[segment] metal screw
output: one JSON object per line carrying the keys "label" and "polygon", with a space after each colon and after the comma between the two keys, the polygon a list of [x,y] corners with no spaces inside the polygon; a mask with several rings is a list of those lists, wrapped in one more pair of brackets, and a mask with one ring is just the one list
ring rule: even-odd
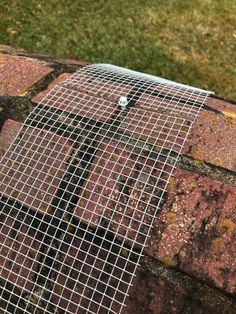
{"label": "metal screw", "polygon": [[127,97],[123,96],[122,95],[119,99],[119,102],[118,103],[121,109],[121,110],[125,110],[128,103]]}

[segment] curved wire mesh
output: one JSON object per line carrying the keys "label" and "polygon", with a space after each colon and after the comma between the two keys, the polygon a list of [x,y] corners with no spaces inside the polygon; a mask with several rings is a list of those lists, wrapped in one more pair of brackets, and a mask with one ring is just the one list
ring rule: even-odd
{"label": "curved wire mesh", "polygon": [[[3,157],[0,164],[1,221],[0,228],[0,307],[7,313],[121,313],[139,261],[147,242],[151,227],[161,205],[168,183],[187,138],[190,129],[205,102],[209,92],[168,82],[113,66],[97,64],[85,67],[52,89],[29,115],[12,144]],[[127,107],[123,111],[119,106],[120,97],[127,97]]]}

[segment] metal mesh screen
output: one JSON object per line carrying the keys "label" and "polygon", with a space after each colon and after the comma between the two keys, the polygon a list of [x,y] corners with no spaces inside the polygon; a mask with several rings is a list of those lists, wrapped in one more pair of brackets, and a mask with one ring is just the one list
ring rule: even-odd
{"label": "metal mesh screen", "polygon": [[[73,74],[70,78],[53,88],[27,118],[14,141],[1,160],[0,167],[1,218],[0,225],[0,308],[5,313],[121,313],[126,298],[149,235],[150,230],[161,204],[167,185],[192,125],[207,97],[208,92],[168,82],[109,65],[90,65]],[[121,98],[128,101],[123,107],[119,105]]]}

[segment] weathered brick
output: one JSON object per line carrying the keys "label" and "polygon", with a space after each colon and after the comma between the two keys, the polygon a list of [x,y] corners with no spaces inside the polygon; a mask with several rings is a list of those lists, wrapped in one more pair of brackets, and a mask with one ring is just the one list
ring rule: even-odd
{"label": "weathered brick", "polygon": [[[88,313],[88,309],[94,313],[100,313],[102,314],[109,313],[109,306],[116,313],[118,313],[125,296],[130,279],[130,273],[133,273],[134,264],[129,264],[125,258],[120,257],[113,253],[109,253],[109,249],[100,247],[93,243],[75,236],[66,236],[62,248],[57,264],[58,265],[54,288],[51,297],[49,301],[65,310],[66,309],[72,313]],[[78,247],[80,251],[78,256]]]}
{"label": "weathered brick", "polygon": [[[62,64],[63,65],[73,66],[79,69],[80,68],[85,66],[89,64],[88,62],[74,59],[70,58],[71,59],[65,59],[54,56],[49,55],[41,53],[35,52],[31,52],[23,51],[18,53],[20,54],[18,55],[26,56],[40,60],[43,60],[50,63]],[[17,54],[17,51],[16,52]]]}
{"label": "weathered brick", "polygon": [[4,124],[1,131],[0,136],[0,158],[2,157],[7,150],[19,131],[21,127],[21,123],[10,119],[8,119]]}
{"label": "weathered brick", "polygon": [[[60,183],[65,173],[67,166],[67,161],[71,152],[71,145],[69,141],[50,132],[30,127],[24,127],[9,150],[5,154],[1,162],[0,168],[1,174],[0,192],[6,196],[14,199],[27,206],[44,211],[48,211]],[[6,147],[10,138],[6,135],[8,130],[15,122],[9,121],[4,125],[4,133],[1,137],[1,141]],[[13,133],[19,130],[19,124],[15,123],[15,127],[11,129]]]}
{"label": "weathered brick", "polygon": [[[234,243],[236,219],[235,214],[235,189],[190,172],[178,169],[175,178],[170,180],[170,189],[162,212],[158,216],[147,253],[169,266],[174,266],[179,270],[187,273],[201,281],[214,285],[227,293],[236,294],[236,251]],[[126,213],[127,203],[122,188],[127,185],[132,195],[140,187],[132,182],[140,171],[135,165],[145,164],[145,159],[136,159],[131,172],[125,165],[123,174],[120,169],[130,155],[129,149],[122,150],[121,146],[117,146],[117,155],[114,151],[115,141],[108,143],[106,139],[101,145],[90,168],[92,172],[83,187],[76,213],[84,222],[90,220],[92,226],[99,225],[117,233],[121,237],[126,234],[132,240],[136,239],[132,229],[137,229],[138,223],[135,219],[138,211],[133,210],[139,206],[135,201]],[[207,111],[201,114],[190,134],[190,140],[184,151],[187,155],[196,159],[235,171],[235,105],[209,98],[207,105],[221,111],[225,116]],[[184,312],[197,313],[233,313],[230,308],[218,308],[208,301],[201,305],[202,300],[192,298],[191,292],[186,293],[185,287],[177,285],[175,281],[156,280],[145,271],[141,271],[135,284],[131,299],[128,300],[126,313],[169,313],[180,313]],[[31,290],[38,259],[39,243],[34,238],[27,226],[20,226],[17,235],[17,239],[6,235],[14,229],[12,219],[1,216],[4,226],[0,224],[0,241],[8,244],[0,249],[0,263],[6,265],[6,272],[0,275],[23,289]],[[75,260],[76,269],[70,280],[66,280],[71,268],[73,258],[77,253],[81,243],[68,237],[67,241],[75,247],[64,245],[58,264],[62,272],[56,276],[56,284],[51,301],[61,306],[64,310],[69,309],[75,313],[79,302],[88,302],[79,298],[75,290],[82,291],[77,281],[81,267],[80,262]],[[127,96],[131,90],[122,87],[112,100],[112,84],[101,83],[96,86],[84,81],[75,91],[81,96],[81,85],[89,98],[83,104],[85,109],[80,111],[80,114],[90,118],[107,120],[115,112],[119,96]],[[153,133],[144,129],[149,123],[155,123],[151,106],[144,121],[137,124],[133,123],[133,130],[144,133],[148,142],[153,135],[153,143],[159,147],[161,143],[154,139],[162,132],[166,136],[160,140],[172,140],[178,131],[186,132],[189,126],[184,124],[183,129],[172,129],[173,121],[168,125],[158,129]],[[0,155],[5,152],[12,137],[19,129],[19,124],[7,120],[0,136]],[[60,170],[60,181],[65,171],[67,157],[63,156],[55,167]],[[53,194],[52,188],[59,183],[50,181],[45,186],[41,187],[34,183],[37,190],[46,190]],[[98,103],[98,107],[93,107],[89,114],[90,104],[96,98],[104,98],[105,104]],[[27,206],[32,202],[32,195],[23,201],[23,193],[15,198]],[[96,251],[90,244],[82,244],[85,251],[95,255]],[[91,298],[96,281],[91,279],[91,289],[87,289],[85,295]],[[67,109],[73,112],[73,106],[78,103],[68,96],[66,104],[71,106]],[[128,115],[122,126],[131,133],[127,126],[135,115]],[[28,59],[10,56],[10,60],[39,63]],[[94,258],[84,266],[86,275],[90,272]],[[129,176],[130,181],[118,181],[118,174]],[[35,264],[26,250],[29,246],[33,249]],[[17,263],[9,264],[6,255],[16,259]],[[119,204],[122,208],[121,214],[112,212]],[[64,142],[60,145],[66,148],[69,156],[70,144]],[[27,167],[20,172],[26,174],[22,177],[24,182],[29,171]],[[7,88],[17,90],[17,95],[24,93],[17,89],[17,84]],[[36,176],[41,172],[37,167],[32,177],[37,182]],[[97,261],[97,268],[104,267],[103,261]],[[106,253],[101,249],[101,259],[106,259]],[[84,200],[88,210],[84,211],[81,201]],[[134,223],[128,231],[127,226],[133,218]],[[121,194],[120,198],[115,198],[116,189]],[[92,274],[96,277],[100,274],[96,269]],[[135,113],[139,111],[138,106],[130,111]],[[95,298],[98,302],[102,295],[98,293]],[[149,217],[144,217],[144,222],[150,223]],[[48,140],[53,141],[55,135],[50,135]],[[104,194],[100,187],[108,188]],[[129,216],[127,221],[123,218],[125,213]],[[170,133],[165,131],[165,127],[171,128]],[[101,159],[102,155],[106,160],[106,166]],[[40,160],[36,157],[34,162],[39,164]],[[37,132],[28,136],[39,136]],[[148,166],[144,172],[144,178],[148,171]],[[8,272],[12,264],[13,273]],[[18,173],[13,179],[19,180]],[[120,224],[122,217],[125,227]],[[18,241],[23,244],[17,248]],[[114,167],[113,159],[118,164]],[[9,161],[4,160],[5,167]],[[40,145],[45,148],[46,142]],[[51,201],[51,193],[47,201]],[[83,260],[83,252],[79,255]],[[63,298],[71,298],[71,302]],[[29,147],[22,145],[24,150]],[[58,100],[59,94],[53,100]],[[105,203],[99,204],[99,199]],[[26,90],[30,87],[27,82]],[[18,264],[26,266],[20,268]],[[87,280],[86,276],[80,280]],[[19,253],[15,254],[16,247]],[[70,255],[65,257],[67,251]],[[43,210],[49,209],[42,206]],[[97,89],[101,89],[101,95]],[[114,106],[110,105],[110,99]],[[181,118],[177,114],[176,119]],[[25,186],[21,191],[25,192]],[[155,199],[153,205],[157,205]],[[159,114],[169,113],[166,111]]]}
{"label": "weathered brick", "polygon": [[44,105],[58,109],[84,117],[95,120],[102,121],[106,121],[110,119],[113,115],[117,109],[117,104],[114,103],[108,100],[105,100],[92,95],[87,94],[83,92],[69,89],[59,85],[54,87],[51,93],[47,94],[42,100],[41,105]]}
{"label": "weathered brick", "polygon": [[130,296],[127,298],[126,305],[122,313],[127,314],[145,314],[149,313],[162,314],[170,313],[175,314],[191,313],[192,314],[207,314],[211,313],[222,314],[234,314],[236,309],[236,304],[234,300],[230,300],[218,291],[205,286],[189,277],[185,275],[166,268],[160,265],[152,263],[151,269],[138,269],[131,289],[130,290]]}
{"label": "weathered brick", "polygon": [[71,74],[69,73],[63,73],[60,75],[54,80],[49,84],[47,89],[41,92],[34,97],[32,98],[32,102],[39,103],[47,93],[51,90],[52,90],[53,87],[63,81],[71,76]]}
{"label": "weathered brick", "polygon": [[[178,109],[170,108],[166,108],[162,101],[159,106],[154,96],[144,94],[137,103],[134,108],[132,108],[124,119],[120,127],[122,130],[127,132],[135,137],[156,145],[157,145],[157,149],[161,147],[179,152],[183,144],[191,122],[191,117],[188,117],[188,120],[185,119],[186,115]],[[173,111],[176,112],[172,115],[168,114]]]}
{"label": "weathered brick", "polygon": [[[126,130],[136,137],[142,134],[141,139],[148,141],[158,146],[179,151],[184,142],[185,135],[189,128],[191,118],[183,107],[179,106],[177,107],[175,102],[169,103],[167,109],[167,100],[160,99],[159,104],[155,97],[144,93],[141,96],[135,107],[131,109],[121,125],[122,130]],[[190,133],[190,139],[185,147],[184,151],[187,155],[200,160],[211,163],[214,165],[226,168],[231,170],[235,170],[235,152],[233,148],[235,146],[235,121],[231,116],[225,117],[216,113],[204,110],[200,115]],[[75,109],[79,105],[74,101],[75,95],[68,96],[61,108],[64,109],[69,105],[68,110],[100,120],[108,119],[117,106],[112,104],[101,101],[100,97],[114,100],[117,104],[119,93],[126,96],[130,93],[131,89],[118,84],[117,87],[117,94],[113,95],[115,88],[112,84],[106,81],[90,82],[88,75],[84,74],[80,77],[76,77],[71,83],[64,81],[62,85],[75,90],[84,91],[76,95],[82,98],[81,102],[85,108]],[[59,91],[57,96],[47,103],[58,108],[57,98],[65,99],[67,97],[63,93]],[[207,104],[212,106],[220,100],[208,97]],[[99,101],[95,98],[82,95],[85,91],[90,95],[99,97]],[[97,102],[98,107],[91,106],[89,103]],[[175,117],[167,117],[171,110]],[[225,102],[222,106],[227,106],[236,107]],[[108,114],[107,107],[113,107]],[[89,104],[89,109],[87,110]]]}
{"label": "weathered brick", "polygon": [[[181,109],[181,107],[166,107],[165,100],[158,103],[154,96],[150,96],[143,94],[135,107],[131,109],[121,125],[121,128],[136,137],[153,144],[179,152],[185,141],[186,133],[188,132],[191,122],[191,115],[188,115],[186,111]],[[236,153],[236,119],[219,114],[206,110],[202,110],[199,116],[196,120],[191,129],[188,140],[184,146],[183,153],[200,161],[207,162],[220,167],[235,171],[236,167],[235,155]]]}
{"label": "weathered brick", "polygon": [[160,196],[167,179],[167,172],[172,167],[159,161],[155,161],[151,158],[140,156],[136,153],[126,148],[112,140],[105,139],[100,145],[92,165],[90,175],[83,187],[81,195],[77,206],[75,210],[76,215],[92,226],[100,226],[110,229],[123,239],[123,237],[128,241],[142,244],[148,231],[157,205],[160,200]]}
{"label": "weathered brick", "polygon": [[117,104],[121,96],[128,96],[132,90],[132,86],[124,83],[113,82],[104,76],[103,78],[94,76],[87,73],[79,73],[72,76],[70,80],[64,82],[62,85],[69,89],[77,90],[92,96],[103,99],[108,100]]}
{"label": "weathered brick", "polygon": [[42,244],[40,240],[35,238],[35,232],[31,227],[31,229],[25,224],[15,220],[3,214],[0,214],[0,244],[1,242],[0,251],[0,276],[6,279],[13,284],[15,284],[19,287],[26,290],[31,291],[33,287],[35,278],[36,278],[38,265],[40,257],[40,248]]}
{"label": "weathered brick", "polygon": [[66,65],[72,65],[76,66],[81,67],[85,66],[89,64],[88,62],[79,60],[71,59],[65,59],[53,56],[50,56],[50,55],[37,52],[30,52],[20,48],[15,48],[8,45],[0,45],[0,52],[2,52],[7,54],[19,56],[28,57],[40,60],[44,60],[44,61],[52,63],[53,62]]}
{"label": "weathered brick", "polygon": [[212,112],[203,110],[199,117],[191,129],[189,139],[185,147],[183,152],[189,156],[190,156],[201,161],[207,162],[220,167],[230,169],[228,170],[236,171],[236,158],[235,160],[236,152],[236,120],[231,117],[226,117],[222,115]]}
{"label": "weathered brick", "polygon": [[[48,89],[35,96],[32,101],[37,103],[42,101],[42,104],[66,111],[96,120],[105,121],[111,118],[112,116],[118,108],[118,101],[121,96],[128,96],[133,87],[127,87],[126,85],[113,83],[105,80],[94,80],[89,76],[85,74],[76,75],[72,76],[68,73],[63,73],[48,86]],[[57,84],[57,86],[52,92],[52,90]],[[50,95],[46,94],[51,91]],[[70,78],[69,81],[65,79]]]}
{"label": "weathered brick", "polygon": [[209,97],[206,102],[206,106],[217,110],[224,114],[225,116],[229,117],[236,118],[236,104],[229,101],[224,100],[219,98]]}
{"label": "weathered brick", "polygon": [[150,90],[151,94],[145,92],[141,94],[136,103],[135,107],[145,110],[153,111],[158,114],[164,114],[187,119],[191,121],[193,117],[199,112],[199,107],[204,101],[206,97],[199,97],[195,94],[191,92],[192,93],[184,92],[187,94],[183,94],[183,91],[179,91],[175,89],[171,89],[170,87],[165,87],[161,86],[163,87],[158,87],[159,91],[155,94],[155,90]]}
{"label": "weathered brick", "polygon": [[27,58],[23,58],[11,55],[2,54],[0,57],[0,94],[5,95],[16,96],[20,96],[24,94],[37,82],[41,79],[48,74],[54,70],[44,64],[44,63]]}
{"label": "weathered brick", "polygon": [[234,239],[236,234],[236,217],[235,213],[236,195],[236,189],[230,186],[225,185],[210,179],[185,170],[177,169],[175,172],[175,180],[171,181],[169,193],[161,212],[157,217],[155,227],[152,234],[147,251],[150,255],[170,266],[175,266],[188,273],[206,282],[211,283],[229,293],[236,294],[236,247]]}
{"label": "weathered brick", "polygon": [[11,54],[18,55],[16,54],[21,53],[25,51],[24,49],[20,48],[15,48],[11,46],[7,45],[5,45],[1,44],[0,47],[0,52],[2,52],[7,54]]}

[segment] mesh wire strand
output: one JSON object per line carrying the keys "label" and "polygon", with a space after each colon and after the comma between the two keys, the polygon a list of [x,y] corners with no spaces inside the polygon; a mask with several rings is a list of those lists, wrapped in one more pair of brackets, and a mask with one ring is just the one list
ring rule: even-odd
{"label": "mesh wire strand", "polygon": [[[2,159],[0,165],[1,220],[0,231],[0,307],[7,313],[121,313],[133,279],[149,237],[150,231],[167,189],[168,181],[172,174],[192,126],[208,96],[209,92],[159,81],[144,75],[116,67],[98,64],[85,67],[63,82],[53,88],[30,114]],[[126,111],[119,109],[118,102],[121,96],[127,96],[128,104]]]}

